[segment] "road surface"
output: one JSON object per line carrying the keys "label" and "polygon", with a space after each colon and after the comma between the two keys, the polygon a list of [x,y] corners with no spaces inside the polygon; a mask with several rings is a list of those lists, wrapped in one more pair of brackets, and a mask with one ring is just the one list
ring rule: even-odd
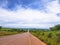
{"label": "road surface", "polygon": [[31,34],[27,32],[25,33],[19,34],[7,36],[0,37],[0,45],[47,45],[41,41],[37,38]]}

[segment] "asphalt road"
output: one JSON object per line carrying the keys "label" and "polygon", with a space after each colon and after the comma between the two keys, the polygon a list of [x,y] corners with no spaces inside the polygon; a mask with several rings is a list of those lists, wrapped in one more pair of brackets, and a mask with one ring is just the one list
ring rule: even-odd
{"label": "asphalt road", "polygon": [[7,36],[0,37],[0,45],[46,45],[46,44],[31,34],[27,32],[25,33],[19,34]]}

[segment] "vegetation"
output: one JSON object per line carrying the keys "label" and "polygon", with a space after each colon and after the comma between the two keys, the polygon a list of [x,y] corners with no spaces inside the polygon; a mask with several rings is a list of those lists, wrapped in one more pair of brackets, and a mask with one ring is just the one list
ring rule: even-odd
{"label": "vegetation", "polygon": [[59,24],[55,26],[50,28],[50,30],[55,31],[56,31],[60,30],[60,24]]}
{"label": "vegetation", "polygon": [[26,32],[26,30],[22,29],[10,28],[2,28],[0,25],[0,36],[11,35],[21,33]]}
{"label": "vegetation", "polygon": [[0,31],[2,28],[2,26],[0,26]]}
{"label": "vegetation", "polygon": [[31,30],[31,33],[37,37],[48,45],[60,45],[60,31],[38,31],[32,32]]}
{"label": "vegetation", "polygon": [[[57,26],[52,27],[48,30],[44,29],[46,30],[42,29],[34,29],[36,28],[32,29],[28,29],[30,30],[30,34],[31,33],[34,35],[42,41],[44,42],[48,45],[60,45],[60,25],[55,25]],[[22,29],[10,28],[2,28],[0,25],[0,36],[7,35],[15,34],[25,32],[27,32],[27,29]]]}
{"label": "vegetation", "polygon": [[32,31],[30,31],[31,33],[37,37],[42,41],[46,43],[48,45],[60,45],[60,25],[56,25],[56,26],[50,28],[50,30],[40,30],[36,31],[38,30]]}

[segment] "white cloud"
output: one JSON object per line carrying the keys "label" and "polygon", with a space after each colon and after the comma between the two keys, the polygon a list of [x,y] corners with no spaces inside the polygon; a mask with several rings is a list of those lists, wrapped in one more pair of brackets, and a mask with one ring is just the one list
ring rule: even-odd
{"label": "white cloud", "polygon": [[58,0],[54,1],[50,3],[48,3],[47,8],[49,11],[56,14],[56,13],[60,13],[60,3],[59,5]]}
{"label": "white cloud", "polygon": [[[42,12],[38,10],[34,10],[30,8],[26,9],[25,9],[21,7],[17,8],[19,6],[15,7],[18,9],[15,11],[11,11],[1,8],[0,9],[0,21],[1,19],[3,23],[1,24],[0,25],[8,27],[29,27],[34,28],[32,27],[41,28],[48,28],[55,25],[56,24],[52,24],[55,23],[57,24],[60,23],[60,17],[57,16],[56,13],[60,13],[60,7],[58,3],[56,2],[58,1],[54,1],[49,3],[48,3],[47,7],[48,13]],[[9,24],[2,24],[4,23],[8,23]],[[10,22],[15,22],[13,23],[9,23]],[[55,22],[59,22],[57,23]]]}

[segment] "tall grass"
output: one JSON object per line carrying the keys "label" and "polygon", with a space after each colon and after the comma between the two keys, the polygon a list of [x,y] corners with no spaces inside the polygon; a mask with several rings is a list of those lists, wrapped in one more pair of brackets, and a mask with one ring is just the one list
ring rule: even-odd
{"label": "tall grass", "polygon": [[44,42],[48,45],[60,45],[60,31],[38,31],[32,32],[32,31],[30,32],[42,41]]}
{"label": "tall grass", "polygon": [[26,32],[26,31],[21,29],[17,29],[7,28],[4,28],[0,29],[0,36],[3,36],[16,34]]}

